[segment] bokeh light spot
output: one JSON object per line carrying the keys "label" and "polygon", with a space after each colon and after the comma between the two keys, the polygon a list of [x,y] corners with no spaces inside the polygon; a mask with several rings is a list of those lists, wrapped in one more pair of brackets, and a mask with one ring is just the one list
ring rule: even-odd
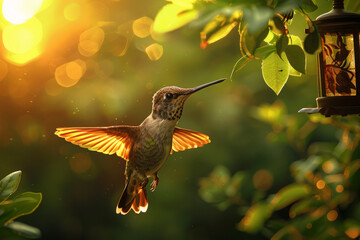
{"label": "bokeh light spot", "polygon": [[104,40],[105,34],[103,30],[101,28],[97,27],[93,27],[93,28],[87,30],[83,32],[80,36],[80,38],[78,48],[80,54],[86,57],[88,57],[92,56],[97,53],[100,49]]}
{"label": "bokeh light spot", "polygon": [[78,80],[77,81],[82,77],[86,70],[86,65],[84,61],[80,60],[75,60],[77,61],[73,61],[66,64],[66,73],[68,77],[74,80]]}
{"label": "bokeh light spot", "polygon": [[85,172],[89,170],[92,165],[92,162],[90,156],[86,153],[77,153],[70,158],[69,163],[69,164],[71,168],[75,173],[80,174]]}
{"label": "bokeh light spot", "polygon": [[13,53],[19,54],[23,54],[29,51],[37,46],[41,42],[43,35],[42,26],[40,22],[35,17],[24,24],[18,25],[7,25],[3,32],[3,39],[4,47],[9,51]]}
{"label": "bokeh light spot", "polygon": [[63,64],[56,68],[55,73],[55,77],[56,81],[60,86],[65,87],[71,87],[75,85],[80,79],[82,77],[86,70],[86,65],[84,61],[80,60],[76,60],[68,63]]}
{"label": "bokeh light spot", "polygon": [[7,63],[1,60],[0,61],[0,81],[2,81],[6,76],[8,72],[8,68]]}
{"label": "bokeh light spot", "polygon": [[146,52],[148,56],[151,61],[156,61],[160,59],[162,57],[163,53],[163,49],[162,45],[158,44],[159,43],[156,43],[152,44],[147,47],[146,46],[145,52]]}
{"label": "bokeh light spot", "polygon": [[340,193],[343,192],[344,188],[343,185],[337,185],[336,188],[336,192]]}
{"label": "bokeh light spot", "polygon": [[327,215],[327,219],[330,221],[335,221],[337,219],[338,215],[337,211],[336,210],[332,210],[328,212]]}
{"label": "bokeh light spot", "polygon": [[325,187],[325,181],[322,180],[318,180],[316,183],[316,187],[321,190],[322,189],[326,188]]}
{"label": "bokeh light spot", "polygon": [[333,161],[329,160],[330,161],[327,161],[322,164],[322,168],[325,173],[330,173],[335,169],[335,165]]}
{"label": "bokeh light spot", "polygon": [[356,239],[360,234],[360,232],[359,228],[355,227],[354,228],[350,228],[345,231],[346,235],[350,238],[352,239]]}
{"label": "bokeh light spot", "polygon": [[264,191],[269,189],[272,185],[273,181],[273,177],[271,173],[267,170],[263,169],[260,169],[254,174],[253,179],[253,184],[256,189]]}
{"label": "bokeh light spot", "polygon": [[135,20],[133,23],[132,28],[134,33],[137,37],[144,38],[150,35],[152,30],[153,20],[150,18],[145,16]]}
{"label": "bokeh light spot", "polygon": [[2,8],[2,12],[5,19],[11,23],[16,24],[22,24],[24,23],[31,18],[38,12],[41,7],[43,0],[4,0],[3,3]]}
{"label": "bokeh light spot", "polygon": [[68,4],[64,9],[64,16],[66,20],[71,21],[75,21],[81,17],[81,10],[82,12],[81,6],[77,3],[73,3],[75,2]]}

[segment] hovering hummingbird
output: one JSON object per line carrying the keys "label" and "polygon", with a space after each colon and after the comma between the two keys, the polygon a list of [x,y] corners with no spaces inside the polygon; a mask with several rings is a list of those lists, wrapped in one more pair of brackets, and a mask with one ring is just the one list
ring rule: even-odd
{"label": "hovering hummingbird", "polygon": [[125,177],[126,175],[125,187],[116,208],[116,213],[125,215],[132,209],[137,213],[146,212],[148,207],[148,202],[146,188],[149,176],[154,178],[151,184],[151,190],[153,191],[157,188],[159,181],[158,172],[165,162],[168,157],[171,153],[188,149],[200,147],[211,141],[207,135],[194,131],[176,127],[177,122],[181,117],[185,100],[194,93],[204,88],[224,81],[226,79],[220,79],[215,81],[192,88],[182,88],[174,86],[165,87],[159,90],[154,94],[153,98],[152,113],[138,126],[121,125],[106,127],[73,127],[57,128],[56,135],[63,138],[67,141],[88,149],[92,151],[96,151],[111,155],[115,153],[126,161]]}

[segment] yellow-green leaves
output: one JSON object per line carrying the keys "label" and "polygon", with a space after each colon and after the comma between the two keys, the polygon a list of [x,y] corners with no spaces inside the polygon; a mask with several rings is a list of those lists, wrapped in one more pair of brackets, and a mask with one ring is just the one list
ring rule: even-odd
{"label": "yellow-green leaves", "polygon": [[30,214],[38,207],[42,199],[42,194],[38,193],[26,192],[15,197],[10,197],[17,189],[21,179],[21,171],[16,171],[3,178],[0,182],[0,238],[10,235],[16,235],[28,238],[39,238],[41,235],[40,230],[22,223],[14,222],[15,219],[21,216]]}
{"label": "yellow-green leaves", "polygon": [[278,95],[285,84],[289,76],[290,69],[290,65],[288,61],[287,60],[285,53],[282,53],[281,56],[282,58],[279,57],[276,52],[274,52],[270,54],[262,61],[262,71],[263,77],[267,85]]}
{"label": "yellow-green leaves", "polygon": [[17,171],[8,175],[0,181],[0,204],[4,202],[11,194],[15,192],[18,187],[21,177],[21,171]]}
{"label": "yellow-green leaves", "polygon": [[245,216],[241,221],[238,226],[239,230],[245,231],[250,233],[254,233],[259,231],[263,226],[265,222],[270,216],[272,212],[267,203],[258,203],[260,204],[253,205],[247,212]]}
{"label": "yellow-green leaves", "polygon": [[179,28],[183,26],[192,21],[198,17],[198,11],[193,9],[192,1],[172,1],[174,3],[165,5],[158,13],[154,21],[153,30],[161,33],[168,32]]}
{"label": "yellow-green leaves", "polygon": [[271,204],[275,210],[279,210],[285,207],[286,207],[296,201],[309,195],[311,191],[309,186],[304,184],[293,184],[285,187],[280,190],[275,196],[271,202]]}
{"label": "yellow-green leaves", "polygon": [[0,220],[0,225],[6,225],[11,221],[21,216],[29,214],[33,212],[39,205],[41,201],[42,197],[41,193],[37,193],[27,192],[17,196],[13,199],[9,200],[5,202],[0,205],[0,212],[2,212]]}
{"label": "yellow-green leaves", "polygon": [[310,54],[314,54],[320,46],[320,37],[318,32],[316,28],[315,30],[310,33],[306,37],[304,41],[304,48],[306,52]]}
{"label": "yellow-green leaves", "polygon": [[285,53],[292,68],[301,73],[305,74],[305,56],[304,52],[301,47],[300,47],[296,45],[290,45],[285,49]]}

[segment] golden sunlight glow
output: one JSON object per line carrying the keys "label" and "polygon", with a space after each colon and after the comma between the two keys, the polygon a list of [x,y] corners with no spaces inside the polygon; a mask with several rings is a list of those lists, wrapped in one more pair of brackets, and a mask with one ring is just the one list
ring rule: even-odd
{"label": "golden sunlight glow", "polygon": [[162,45],[158,44],[159,43],[155,43],[150,45],[145,49],[145,51],[151,61],[156,61],[160,59],[162,57],[163,53],[163,49]]}
{"label": "golden sunlight glow", "polygon": [[10,25],[6,26],[3,32],[3,41],[5,48],[9,51],[13,53],[19,54],[23,54],[29,51],[35,47],[41,42],[43,34],[42,27],[41,23],[35,17],[24,24],[18,25]]}
{"label": "golden sunlight glow", "polygon": [[78,48],[80,54],[86,57],[88,57],[92,56],[97,53],[100,49],[104,40],[105,35],[104,30],[98,27],[94,27],[92,28],[87,30],[83,32],[80,36],[80,38]]}
{"label": "golden sunlight glow", "polygon": [[41,7],[43,0],[4,0],[3,3],[2,8],[2,12],[5,19],[11,23],[16,24],[22,24],[29,20],[31,18],[38,12]]}
{"label": "golden sunlight glow", "polygon": [[8,68],[7,63],[1,60],[0,61],[0,81],[2,81],[6,76],[8,72]]}
{"label": "golden sunlight glow", "polygon": [[150,35],[152,30],[153,21],[151,18],[144,16],[134,21],[132,27],[134,33],[137,37],[144,38]]}
{"label": "golden sunlight glow", "polygon": [[80,5],[77,3],[73,3],[75,2],[68,4],[64,9],[64,16],[66,20],[70,21],[74,21],[80,18],[82,10]]}
{"label": "golden sunlight glow", "polygon": [[56,68],[55,73],[55,77],[56,81],[60,86],[65,87],[71,87],[75,85],[80,79],[82,77],[86,70],[86,63],[79,59],[74,61],[73,61],[63,64]]}
{"label": "golden sunlight glow", "polygon": [[8,52],[6,55],[7,59],[17,64],[23,64],[35,58],[41,54],[42,50],[41,45],[43,38],[43,30],[41,22],[35,18],[33,18],[23,24],[17,25],[11,24],[7,25],[3,31],[3,44],[5,48]]}

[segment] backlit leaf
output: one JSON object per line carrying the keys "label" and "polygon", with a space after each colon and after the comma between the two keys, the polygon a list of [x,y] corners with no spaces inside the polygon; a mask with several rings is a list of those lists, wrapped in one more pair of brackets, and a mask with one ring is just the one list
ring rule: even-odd
{"label": "backlit leaf", "polygon": [[279,35],[283,35],[284,34],[286,29],[285,28],[284,24],[280,18],[279,16],[274,16],[269,22],[269,26],[271,31]]}
{"label": "backlit leaf", "polygon": [[223,38],[228,35],[231,31],[237,24],[237,22],[232,22],[222,27],[218,30],[212,34],[210,36],[207,40],[203,40],[202,45],[201,43],[202,48],[204,48],[209,44],[213,43]]}
{"label": "backlit leaf", "polygon": [[22,237],[32,239],[36,239],[41,237],[41,233],[39,229],[28,225],[23,223],[17,222],[11,222],[6,225],[6,226],[9,230],[10,229],[18,235]]}
{"label": "backlit leaf", "polygon": [[281,35],[279,39],[277,40],[276,45],[276,49],[278,56],[280,56],[281,59],[281,53],[287,48],[288,44],[288,38],[286,34],[282,34],[284,35]]}
{"label": "backlit leaf", "polygon": [[262,71],[263,77],[267,85],[278,95],[285,84],[289,76],[290,69],[290,65],[288,61],[287,60],[285,53],[282,53],[282,59],[275,53],[277,52],[274,52],[270,54],[262,61]]}
{"label": "backlit leaf", "polygon": [[167,4],[159,11],[154,21],[153,30],[160,33],[168,32],[174,30],[183,26],[192,21],[198,17],[198,11],[193,9],[188,6],[177,5],[173,4]]}
{"label": "backlit leaf", "polygon": [[271,208],[269,208],[268,204],[263,203],[259,203],[257,204],[252,206],[246,213],[246,214],[239,224],[238,226],[239,230],[244,231],[251,233],[253,233],[257,232],[262,229],[265,222],[270,216],[271,214]]}
{"label": "backlit leaf", "polygon": [[256,49],[254,54],[255,56],[256,57],[262,59],[266,58],[268,55],[274,52],[275,52],[276,49],[274,45],[265,45],[267,46],[263,46]]}
{"label": "backlit leaf", "polygon": [[233,67],[232,71],[230,75],[230,80],[232,80],[233,74],[243,68],[243,67],[252,59],[246,56],[242,56],[235,64]]}
{"label": "backlit leaf", "polygon": [[240,33],[240,51],[245,55],[249,56],[253,56],[253,55],[255,51],[260,45],[267,36],[269,31],[267,26],[263,28],[263,29],[256,33],[252,34],[248,33],[247,28],[248,27],[244,27],[244,28]]}
{"label": "backlit leaf", "polygon": [[20,182],[21,178],[21,171],[17,171],[10,174],[3,178],[0,182],[0,204],[6,200],[10,195],[16,191]]}
{"label": "backlit leaf", "polygon": [[2,212],[2,214],[0,220],[0,225],[5,225],[9,222],[21,216],[29,214],[33,212],[39,205],[42,199],[42,193],[37,193],[27,192],[22,194],[21,194],[11,200],[9,200],[0,205],[0,212]]}
{"label": "backlit leaf", "polygon": [[316,30],[307,35],[304,41],[304,48],[307,53],[312,54],[313,54],[319,49],[320,45],[320,38],[319,34],[317,30]]}
{"label": "backlit leaf", "polygon": [[272,31],[268,31],[268,34],[264,40],[266,42],[270,44],[275,45],[276,41],[280,38],[279,37],[278,35],[273,33]]}
{"label": "backlit leaf", "polygon": [[285,187],[280,190],[271,201],[271,204],[275,210],[279,210],[287,206],[296,201],[309,195],[310,193],[310,188],[308,185],[302,184],[293,184]]}
{"label": "backlit leaf", "polygon": [[318,7],[317,6],[314,2],[313,0],[301,0],[301,4],[300,5],[301,9],[305,11],[307,13],[313,12],[313,11],[317,10]]}
{"label": "backlit leaf", "polygon": [[290,64],[295,70],[301,73],[305,74],[305,56],[304,52],[302,48],[296,45],[290,45],[285,49],[285,53]]}
{"label": "backlit leaf", "polygon": [[[287,44],[292,45],[296,45],[302,48],[303,48],[302,41],[299,36],[293,35],[288,35],[289,43]],[[290,65],[290,73],[288,73],[292,76],[300,77],[302,74],[302,73],[296,70]]]}

